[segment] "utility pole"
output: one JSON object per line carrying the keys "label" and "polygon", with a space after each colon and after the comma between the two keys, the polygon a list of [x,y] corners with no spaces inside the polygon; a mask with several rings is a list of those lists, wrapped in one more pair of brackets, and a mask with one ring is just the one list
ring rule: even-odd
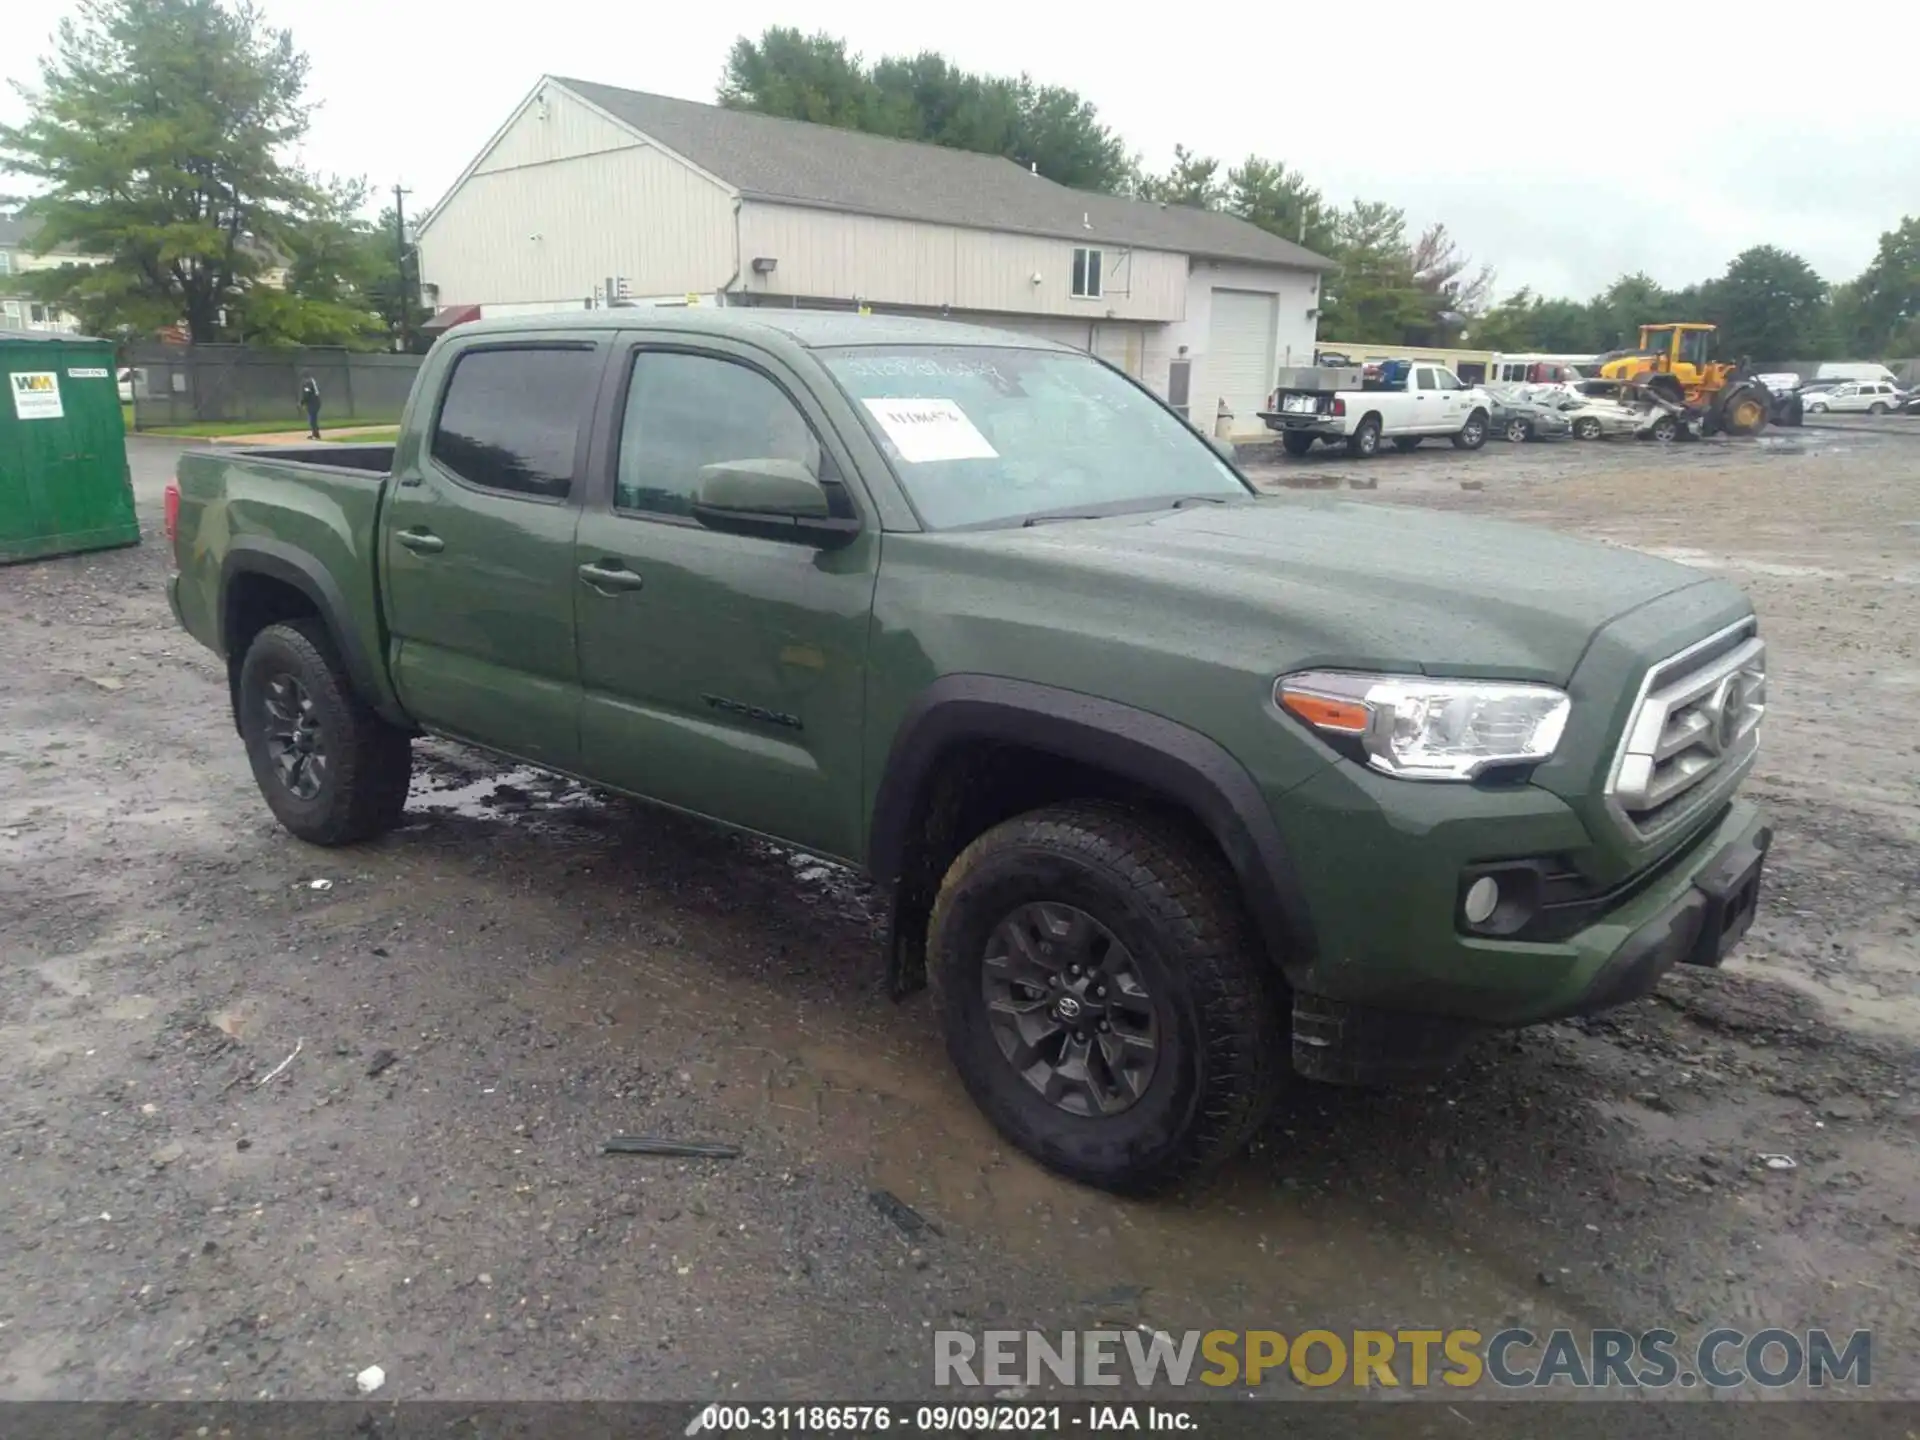
{"label": "utility pole", "polygon": [[399,336],[397,348],[400,353],[411,353],[411,312],[414,307],[413,293],[408,286],[408,251],[404,207],[404,196],[411,192],[396,183],[393,188],[396,216],[395,233],[397,269]]}

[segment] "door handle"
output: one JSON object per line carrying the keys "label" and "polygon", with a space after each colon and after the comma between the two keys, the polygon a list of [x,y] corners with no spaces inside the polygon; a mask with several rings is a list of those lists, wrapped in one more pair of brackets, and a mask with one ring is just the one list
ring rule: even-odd
{"label": "door handle", "polygon": [[395,535],[398,543],[412,551],[422,554],[437,554],[444,550],[445,542],[439,537],[425,530],[402,530]]}
{"label": "door handle", "polygon": [[644,585],[644,577],[614,562],[609,561],[584,564],[579,567],[578,573],[582,581],[590,587],[603,592],[640,590]]}

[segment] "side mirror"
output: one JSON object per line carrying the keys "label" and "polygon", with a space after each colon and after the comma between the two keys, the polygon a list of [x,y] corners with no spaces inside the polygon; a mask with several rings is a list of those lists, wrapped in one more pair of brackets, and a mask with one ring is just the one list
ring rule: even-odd
{"label": "side mirror", "polygon": [[716,463],[701,468],[693,502],[693,515],[700,524],[714,531],[809,543],[829,548],[846,543],[860,531],[858,519],[833,517],[828,495],[820,479],[804,464],[788,459],[757,457]]}

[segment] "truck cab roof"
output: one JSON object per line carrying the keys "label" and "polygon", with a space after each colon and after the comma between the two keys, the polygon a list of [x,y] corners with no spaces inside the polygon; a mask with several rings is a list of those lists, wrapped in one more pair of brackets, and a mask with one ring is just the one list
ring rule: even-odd
{"label": "truck cab roof", "polygon": [[697,331],[765,340],[777,336],[809,349],[863,346],[954,346],[1016,348],[1083,353],[1032,335],[929,318],[751,307],[703,307],[674,305],[518,315],[467,322],[450,333],[459,337],[567,330],[636,330]]}

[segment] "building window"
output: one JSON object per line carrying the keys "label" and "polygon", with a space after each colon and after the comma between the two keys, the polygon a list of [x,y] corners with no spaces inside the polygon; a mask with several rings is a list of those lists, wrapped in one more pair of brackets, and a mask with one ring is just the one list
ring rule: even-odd
{"label": "building window", "polygon": [[9,323],[18,328],[22,318],[22,312],[20,302],[12,300],[4,301],[3,309],[4,317]]}
{"label": "building window", "polygon": [[30,324],[38,326],[47,324],[49,320],[48,308],[41,304],[35,303],[30,305]]}
{"label": "building window", "polygon": [[11,275],[14,270],[13,251],[5,249],[0,249],[0,276]]}
{"label": "building window", "polygon": [[1076,248],[1073,253],[1073,265],[1071,295],[1076,298],[1099,299],[1102,294],[1102,265],[1103,253],[1100,249]]}

